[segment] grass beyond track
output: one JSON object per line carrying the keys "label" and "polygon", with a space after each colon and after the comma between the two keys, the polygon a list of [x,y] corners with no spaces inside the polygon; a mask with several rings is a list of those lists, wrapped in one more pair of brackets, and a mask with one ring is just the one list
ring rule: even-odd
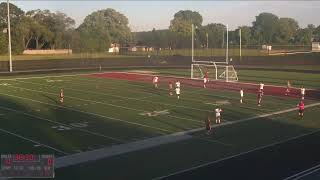
{"label": "grass beyond track", "polygon": [[[305,118],[301,120],[297,119],[296,111],[266,117],[244,122],[240,120],[292,108],[298,103],[297,99],[283,97],[263,96],[263,107],[256,107],[256,94],[245,94],[245,104],[239,104],[239,96],[237,92],[222,91],[184,86],[182,80],[181,99],[177,100],[175,96],[168,96],[167,84],[160,84],[160,89],[154,89],[151,84],[131,81],[89,77],[85,75],[58,76],[24,77],[7,79],[3,76],[0,82],[0,124],[0,134],[1,146],[0,153],[54,153],[58,158],[78,153],[100,149],[175,133],[203,127],[203,122],[207,115],[214,119],[213,108],[222,107],[223,124],[230,123],[230,125],[216,127],[214,136],[205,136],[203,131],[192,133],[190,139],[111,157],[93,162],[82,163],[74,166],[58,169],[56,175],[58,179],[148,179],[166,175],[184,169],[210,161],[216,160],[299,135],[311,132],[320,128],[320,124],[313,118],[320,115],[319,106],[315,106],[307,109]],[[65,93],[65,101],[62,105],[59,101],[59,92],[62,87]],[[317,103],[317,101],[306,100],[306,105]],[[152,112],[157,114],[151,117],[143,114]],[[167,112],[162,114],[156,112]]]}

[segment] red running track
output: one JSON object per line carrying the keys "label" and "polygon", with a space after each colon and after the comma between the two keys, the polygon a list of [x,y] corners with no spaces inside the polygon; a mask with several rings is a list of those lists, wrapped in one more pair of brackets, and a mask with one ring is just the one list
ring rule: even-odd
{"label": "red running track", "polygon": [[[239,91],[242,87],[244,90],[244,92],[252,93],[256,94],[260,84],[249,83],[237,82],[213,81],[209,81],[206,85],[207,89],[213,89],[224,90]],[[152,80],[155,75],[138,73],[120,72],[109,72],[111,73],[106,73],[92,74],[88,76],[92,77],[107,78],[125,80],[132,81],[136,81],[148,83],[152,84]],[[171,80],[173,82],[180,79],[181,85],[187,85],[197,87],[203,87],[203,80],[196,80],[188,78],[169,76],[164,76],[156,75],[160,78],[160,83],[167,83]],[[264,85],[264,94],[266,95],[281,96],[285,96],[286,87],[270,85]],[[309,99],[320,100],[320,90],[310,89],[306,89],[306,94],[305,98]],[[300,98],[300,89],[295,88],[291,88],[290,91],[289,97],[296,98]]]}

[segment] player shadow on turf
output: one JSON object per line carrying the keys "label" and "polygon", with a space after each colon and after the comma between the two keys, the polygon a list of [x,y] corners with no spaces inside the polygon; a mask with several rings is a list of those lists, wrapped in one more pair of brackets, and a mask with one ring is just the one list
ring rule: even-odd
{"label": "player shadow on turf", "polygon": [[57,104],[61,104],[61,102],[57,99],[59,98],[53,98],[45,94],[40,94],[43,96],[56,103]]}

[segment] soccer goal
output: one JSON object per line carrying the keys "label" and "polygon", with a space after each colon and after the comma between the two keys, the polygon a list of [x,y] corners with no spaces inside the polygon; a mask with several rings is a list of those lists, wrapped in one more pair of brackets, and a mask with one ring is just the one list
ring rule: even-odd
{"label": "soccer goal", "polygon": [[202,62],[200,63],[198,62],[194,64],[191,64],[191,79],[203,79],[206,72],[208,73],[208,76],[209,80],[220,80],[229,82],[238,81],[238,78],[236,70],[235,70],[233,65],[229,65],[224,63],[219,63],[213,62],[207,61],[209,62]]}

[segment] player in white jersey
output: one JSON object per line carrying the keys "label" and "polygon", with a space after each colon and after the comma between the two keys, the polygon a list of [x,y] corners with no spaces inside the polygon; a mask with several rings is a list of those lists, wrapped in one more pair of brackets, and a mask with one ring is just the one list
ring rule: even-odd
{"label": "player in white jersey", "polygon": [[203,87],[206,88],[206,83],[209,82],[208,73],[209,72],[205,72],[204,79],[203,78],[204,83],[203,81]]}
{"label": "player in white jersey", "polygon": [[263,83],[260,83],[259,87],[259,91],[260,89],[263,93],[264,85]]}
{"label": "player in white jersey", "polygon": [[219,124],[221,123],[221,114],[219,114],[223,111],[222,110],[221,108],[217,108],[215,109],[216,119],[216,123]]}
{"label": "player in white jersey", "polygon": [[177,98],[179,99],[180,93],[180,87],[176,87],[175,91],[176,91]]}
{"label": "player in white jersey", "polygon": [[303,85],[301,88],[301,98],[303,101],[306,93],[306,90]]}
{"label": "player in white jersey", "polygon": [[242,88],[240,90],[240,103],[243,103],[243,100],[244,92]]}
{"label": "player in white jersey", "polygon": [[155,88],[158,88],[159,78],[160,77],[156,76],[153,78],[153,83]]}
{"label": "player in white jersey", "polygon": [[177,80],[175,84],[176,88],[180,88],[181,86],[181,84],[179,80],[178,81]]}

